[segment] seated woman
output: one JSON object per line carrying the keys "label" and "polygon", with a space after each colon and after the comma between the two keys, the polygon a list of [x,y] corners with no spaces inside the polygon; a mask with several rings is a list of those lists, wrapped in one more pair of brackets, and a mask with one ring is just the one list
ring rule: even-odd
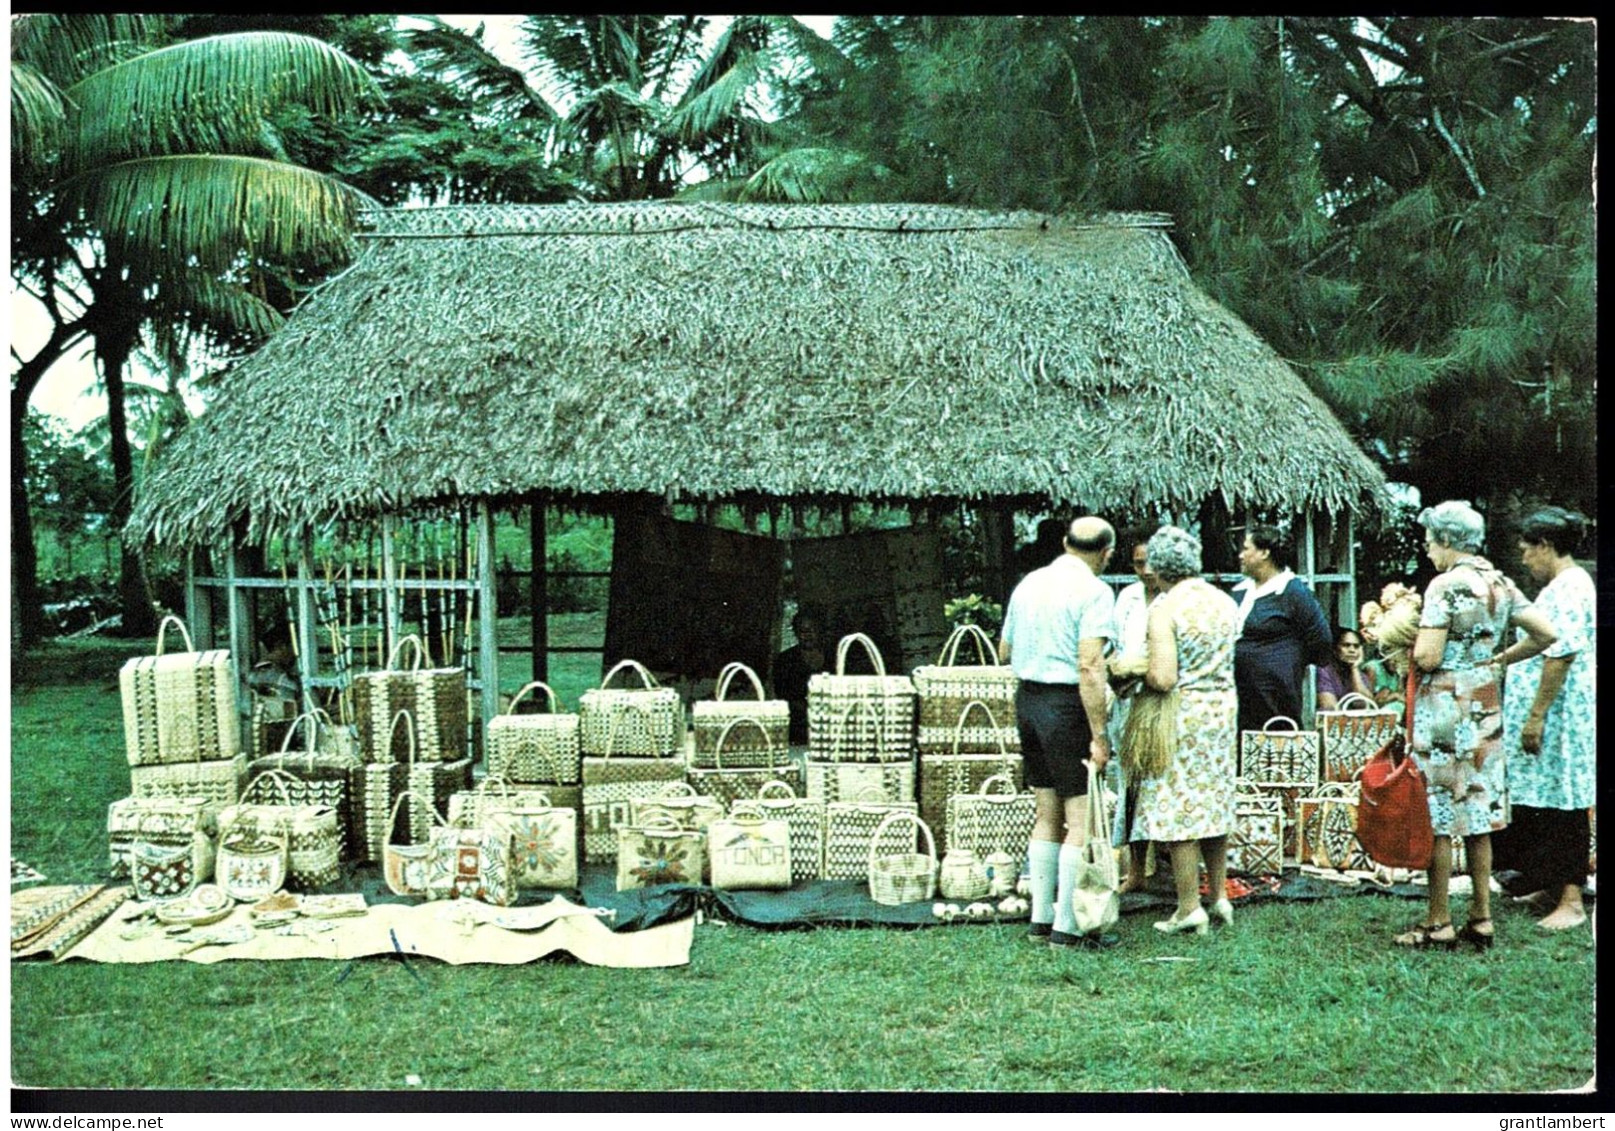
{"label": "seated woman", "polygon": [[1354,629],[1337,626],[1334,634],[1333,659],[1317,668],[1316,687],[1316,705],[1318,710],[1335,710],[1342,699],[1354,693],[1373,700],[1373,689],[1364,670],[1364,647],[1361,635]]}

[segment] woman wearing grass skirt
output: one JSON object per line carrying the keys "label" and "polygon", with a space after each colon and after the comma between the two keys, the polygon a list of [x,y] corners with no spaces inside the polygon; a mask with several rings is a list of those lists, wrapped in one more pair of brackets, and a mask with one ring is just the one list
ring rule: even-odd
{"label": "woman wearing grass skirt", "polygon": [[1148,541],[1148,561],[1165,591],[1149,606],[1146,687],[1154,694],[1176,693],[1177,709],[1164,728],[1161,755],[1142,766],[1133,837],[1167,844],[1178,905],[1171,918],[1153,924],[1160,931],[1206,933],[1210,918],[1199,897],[1199,864],[1204,858],[1213,903],[1210,914],[1226,924],[1232,923],[1232,907],[1226,897],[1226,838],[1234,826],[1238,702],[1234,669],[1239,610],[1231,597],[1201,579],[1201,542],[1186,530],[1166,525]]}
{"label": "woman wearing grass skirt", "polygon": [[[1490,908],[1491,834],[1507,825],[1506,760],[1502,739],[1499,645],[1510,626],[1524,630],[1528,638],[1507,648],[1506,662],[1520,661],[1545,650],[1557,638],[1547,619],[1526,600],[1514,583],[1479,554],[1484,540],[1484,520],[1466,501],[1447,501],[1419,513],[1418,521],[1426,530],[1426,552],[1439,573],[1426,590],[1412,656],[1416,668],[1424,673],[1415,697],[1411,753],[1428,782],[1429,813],[1436,844],[1428,876],[1429,906],[1423,921],[1394,938],[1398,946],[1450,948],[1465,940],[1481,950],[1491,946],[1494,936]],[[1454,930],[1448,896],[1454,835],[1464,837],[1472,889],[1468,923],[1460,930]]]}
{"label": "woman wearing grass skirt", "polygon": [[[1538,924],[1548,930],[1573,929],[1586,921],[1581,890],[1587,879],[1590,844],[1589,808],[1595,803],[1596,782],[1595,701],[1596,588],[1590,576],[1572,557],[1584,534],[1585,517],[1555,506],[1534,512],[1524,522],[1519,544],[1522,562],[1537,582],[1547,582],[1534,602],[1559,637],[1542,655],[1505,668],[1504,728],[1511,824],[1497,839],[1495,866],[1521,872],[1515,891],[1528,893],[1549,912]],[[1501,653],[1500,662],[1509,665],[1511,648]]]}

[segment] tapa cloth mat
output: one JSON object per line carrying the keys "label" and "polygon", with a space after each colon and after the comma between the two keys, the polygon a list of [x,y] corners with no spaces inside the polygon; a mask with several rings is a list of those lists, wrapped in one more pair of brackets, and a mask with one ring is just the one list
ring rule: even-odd
{"label": "tapa cloth mat", "polygon": [[63,957],[105,963],[149,963],[179,959],[205,964],[229,960],[346,959],[389,954],[435,958],[453,965],[476,963],[510,965],[529,963],[562,950],[589,965],[630,968],[668,967],[688,964],[694,924],[689,916],[639,931],[615,932],[594,911],[558,897],[541,906],[498,908],[467,901],[433,901],[422,904],[374,904],[362,916],[293,921],[321,925],[310,933],[279,934],[259,929],[249,941],[192,948],[197,940],[254,922],[246,906],[237,906],[228,918],[173,937],[157,929],[142,929],[136,938],[124,938],[124,933],[135,933],[126,917],[135,905],[127,904]]}

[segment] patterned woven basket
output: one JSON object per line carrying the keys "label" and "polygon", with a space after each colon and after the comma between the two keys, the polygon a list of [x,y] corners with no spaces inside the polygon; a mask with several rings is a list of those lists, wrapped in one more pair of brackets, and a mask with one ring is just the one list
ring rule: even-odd
{"label": "patterned woven basket", "polygon": [[889,800],[874,790],[869,790],[857,800],[829,802],[825,807],[825,839],[823,879],[868,880],[871,842],[882,822],[890,815],[904,813],[917,817],[917,804],[912,801]]}
{"label": "patterned woven basket", "polygon": [[[676,689],[659,685],[652,674],[636,661],[625,658],[604,675],[600,687],[586,691],[580,696],[579,710],[583,753],[588,756],[606,756],[608,750],[617,757],[664,758],[682,748],[684,732],[684,710]],[[632,670],[640,676],[644,686],[636,688],[613,688],[608,686],[615,675],[622,670]]]}
{"label": "patterned woven basket", "polygon": [[[576,806],[554,805],[548,790],[509,789],[509,784],[489,775],[475,790],[458,793],[450,801],[449,824],[479,825],[509,834],[512,842],[510,876],[518,889],[569,889],[577,887],[579,862],[578,813]],[[498,786],[496,793],[489,786]]]}
{"label": "patterned woven basket", "polygon": [[[808,714],[809,758],[820,761],[913,761],[917,694],[912,680],[906,676],[888,676],[876,644],[861,632],[843,637],[838,646],[835,673],[814,673],[808,680]],[[845,675],[846,658],[852,644],[863,646],[877,674],[869,675]],[[848,730],[848,720],[855,706],[862,710],[857,731]]]}
{"label": "patterned woven basket", "polygon": [[1298,860],[1316,867],[1340,870],[1373,870],[1375,865],[1356,838],[1356,816],[1360,793],[1360,783],[1335,781],[1322,783],[1309,795],[1297,800]]}
{"label": "patterned woven basket", "polygon": [[916,799],[916,771],[912,764],[839,763],[808,760],[805,764],[806,796],[826,803],[854,798],[871,789],[895,800],[912,801]]}
{"label": "patterned woven basket", "polygon": [[129,798],[113,802],[108,808],[109,874],[115,878],[129,877],[129,854],[137,833],[143,841],[169,847],[190,846],[194,834],[199,832],[214,841],[218,837],[218,815],[223,804],[196,798]]}
{"label": "patterned woven basket", "polygon": [[613,757],[610,751],[615,737],[615,728],[607,726],[606,754],[597,757],[584,755],[582,769],[583,842],[585,862],[605,863],[617,860],[617,828],[628,820],[628,804],[631,799],[655,797],[668,783],[685,781],[685,767],[682,761],[671,756],[646,758]]}
{"label": "patterned woven basket", "polygon": [[[692,762],[685,774],[696,792],[717,799],[726,809],[736,801],[753,798],[765,783],[783,779],[796,793],[804,789],[804,777],[801,765],[791,758],[785,745],[773,746],[769,730],[762,720],[736,714],[726,720],[713,747],[711,768],[700,768]],[[737,733],[750,733],[765,752],[765,757],[778,760],[749,763],[745,769],[729,765],[729,751]]]}
{"label": "patterned woven basket", "polygon": [[[876,829],[870,840],[867,868],[871,900],[884,905],[897,905],[930,900],[935,896],[938,868],[935,843],[930,828],[916,813],[896,812],[887,816]],[[906,835],[898,839],[898,851],[885,851],[883,846],[895,829],[916,825],[925,838],[926,852],[916,852],[915,831],[906,827]]]}
{"label": "patterned woven basket", "polygon": [[1015,783],[1008,776],[999,775],[987,778],[976,793],[954,794],[947,799],[945,810],[948,843],[952,846],[972,851],[985,860],[997,852],[1018,859],[1025,855],[1035,816],[1035,797],[1029,792],[1017,792]]}
{"label": "patterned woven basket", "polygon": [[[1011,667],[995,663],[995,647],[985,632],[973,623],[956,627],[941,651],[937,664],[917,667],[912,674],[918,702],[917,750],[919,754],[996,754],[1003,750],[1019,752],[1019,732],[1016,724],[1015,695],[1018,682]],[[976,647],[978,664],[958,664],[958,647],[968,638]],[[982,703],[988,714],[971,720],[977,725],[966,726],[964,722],[970,703]]]}
{"label": "patterned woven basket", "polygon": [[[767,700],[762,684],[755,671],[743,663],[731,662],[720,673],[712,700],[697,701],[691,707],[693,743],[690,765],[696,769],[718,768],[717,752],[721,745],[727,769],[767,768],[774,765],[789,746],[789,704],[784,700]],[[736,675],[744,675],[754,688],[755,699],[727,700],[726,695]],[[756,725],[735,732],[730,724],[742,718]]]}
{"label": "patterned woven basket", "polygon": [[433,812],[440,814],[446,810],[452,795],[470,787],[472,774],[469,755],[451,762],[423,760],[419,757],[415,737],[414,721],[407,710],[399,710],[392,723],[395,729],[400,721],[405,722],[407,731],[406,755],[405,792],[412,799],[408,811],[408,821],[412,842],[418,843],[428,839],[432,828],[432,813],[426,812],[412,800],[417,797],[430,799]]}
{"label": "patterned woven basket", "polygon": [[[277,753],[252,760],[247,769],[251,779],[270,770],[281,770],[297,782],[288,786],[290,803],[297,805],[327,805],[338,811],[342,859],[352,859],[359,855],[364,829],[364,809],[354,785],[354,773],[363,765],[356,755],[336,749],[321,750],[322,715],[325,727],[332,725],[329,716],[322,711],[300,714],[286,733]],[[301,726],[306,748],[300,752],[290,751],[291,739]]]}
{"label": "patterned woven basket", "polygon": [[131,794],[138,798],[179,798],[194,797],[227,805],[237,800],[248,778],[246,753],[241,753],[229,759],[169,764],[130,766]]}
{"label": "patterned woven basket", "polygon": [[821,875],[823,862],[824,818],[824,801],[800,796],[789,783],[782,780],[770,780],[759,789],[754,803],[769,817],[786,820],[790,830],[792,881],[817,879]]}
{"label": "patterned woven basket", "polygon": [[382,861],[390,833],[392,813],[395,803],[405,789],[408,766],[402,762],[363,762],[354,772],[352,778],[355,803],[361,812],[361,825],[355,857],[364,862]]}
{"label": "patterned woven basket", "polygon": [[1244,779],[1236,780],[1235,824],[1227,839],[1227,867],[1230,872],[1249,874],[1281,874],[1283,870],[1285,833],[1285,818],[1283,798]]}
{"label": "patterned woven basket", "polygon": [[[231,836],[238,825],[247,824],[269,835],[285,837],[288,847],[288,887],[310,890],[326,886],[339,879],[340,836],[337,810],[327,805],[295,805],[289,799],[297,781],[283,771],[269,770],[253,778],[242,791],[242,801],[221,811],[219,821],[221,838]],[[274,788],[272,793],[259,787],[265,783]],[[259,800],[270,795],[272,800]]]}
{"label": "patterned woven basket", "polygon": [[[368,762],[402,761],[407,753],[393,723],[399,710],[408,711],[413,721],[417,754],[420,761],[453,763],[467,756],[468,713],[466,671],[463,667],[424,669],[424,647],[418,635],[405,635],[394,645],[384,670],[354,675],[352,689],[361,758]],[[412,666],[399,668],[400,653],[408,648],[412,653]]]}
{"label": "patterned woven basket", "polygon": [[[958,794],[975,794],[990,777],[1001,775],[1010,778],[1016,790],[1020,787],[1023,758],[1018,754],[1010,754],[1001,741],[1001,734],[991,710],[983,701],[973,700],[965,704],[955,725],[955,735],[960,744],[946,753],[922,754],[919,759],[918,790],[921,817],[934,829],[944,830],[938,838],[939,849],[944,855],[953,845],[947,836],[946,825],[948,798]],[[975,730],[997,735],[999,739],[994,754],[962,753],[966,730]],[[985,726],[970,727],[966,724],[978,714],[987,720]]]}
{"label": "patterned woven basket", "polygon": [[[127,762],[132,766],[229,760],[242,753],[235,668],[228,650],[196,651],[182,621],[172,615],[165,616],[159,627],[154,656],[131,659],[122,666],[119,677],[124,723]],[[164,655],[165,634],[170,623],[178,627],[185,641],[186,652]]]}
{"label": "patterned woven basket", "polygon": [[1401,713],[1396,704],[1383,708],[1359,693],[1350,693],[1341,699],[1333,711],[1318,710],[1315,717],[1322,753],[1325,781],[1351,782],[1362,767],[1397,731],[1401,723]]}
{"label": "patterned woven basket", "polygon": [[[1267,721],[1259,731],[1246,730],[1240,733],[1238,776],[1263,785],[1310,786],[1317,784],[1320,778],[1320,739],[1317,731],[1302,731],[1296,721],[1286,716],[1276,716]],[[1276,724],[1288,724],[1289,731],[1273,729]]]}
{"label": "patterned woven basket", "polygon": [[[547,684],[536,680],[522,687],[512,699],[506,713],[490,719],[487,725],[487,775],[520,784],[558,784],[575,785],[581,783],[581,755],[580,720],[578,715],[561,711],[557,696]],[[531,692],[540,689],[546,694],[548,714],[515,714],[516,705]]]}

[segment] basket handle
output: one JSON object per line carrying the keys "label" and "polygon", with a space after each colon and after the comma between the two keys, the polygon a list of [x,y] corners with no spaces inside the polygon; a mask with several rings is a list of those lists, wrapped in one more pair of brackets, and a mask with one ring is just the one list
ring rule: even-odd
{"label": "basket handle", "polygon": [[1292,718],[1283,715],[1270,718],[1262,727],[1262,734],[1271,733],[1271,729],[1275,723],[1288,723],[1291,731],[1299,733],[1300,729],[1298,723]]}
{"label": "basket handle", "polygon": [[957,661],[957,651],[964,638],[970,638],[976,649],[977,656],[982,666],[992,666],[996,659],[996,647],[982,628],[974,623],[965,623],[956,627],[950,635],[939,655],[938,666],[955,666]]}
{"label": "basket handle", "polygon": [[729,819],[750,824],[762,823],[766,818],[766,814],[756,801],[740,799],[732,802]]}
{"label": "basket handle", "polygon": [[955,725],[952,746],[952,755],[958,756],[966,719],[974,708],[978,708],[986,716],[988,724],[992,732],[1000,754],[1004,759],[1007,767],[1009,763],[1009,752],[996,718],[986,703],[978,699],[973,699],[967,703],[960,713]]}
{"label": "basket handle", "polygon": [[694,797],[699,796],[698,792],[686,781],[667,782],[656,796],[660,798],[671,798]]}
{"label": "basket handle", "polygon": [[876,645],[871,638],[862,633],[852,633],[842,638],[838,645],[835,674],[844,676],[847,653],[854,642],[861,644],[870,658],[877,676],[884,677],[887,673],[883,660]]}
{"label": "basket handle", "polygon": [[1353,701],[1364,703],[1367,713],[1382,713],[1383,709],[1372,699],[1358,692],[1350,692],[1338,700],[1335,708],[1335,712],[1347,712],[1353,709]]}
{"label": "basket handle", "polygon": [[[870,839],[868,862],[870,873],[874,872],[882,837],[889,827],[900,821],[907,821],[917,826],[924,834],[927,846],[927,855],[934,864],[936,860],[935,840],[927,823],[915,813],[905,810],[897,810],[887,815],[877,826]],[[914,843],[912,831],[910,837],[910,844]]]}
{"label": "basket handle", "polygon": [[1089,839],[1103,841],[1108,848],[1111,825],[1111,818],[1105,805],[1103,786],[1091,761],[1084,760],[1087,776],[1088,802],[1086,806],[1088,813],[1088,827],[1087,831]]}
{"label": "basket handle", "polygon": [[652,689],[660,686],[653,675],[640,663],[631,659],[625,659],[618,662],[602,679],[600,686],[603,690],[609,685],[612,678],[621,670],[630,669],[636,672],[643,682],[644,689]]}
{"label": "basket handle", "polygon": [[[290,742],[300,723],[307,722],[305,740],[307,755],[307,768],[313,770],[320,723],[318,714],[326,714],[322,711],[317,712],[311,711],[300,714],[292,720],[283,738],[279,753],[283,764],[290,751]],[[329,715],[325,717],[329,723]]]}
{"label": "basket handle", "polygon": [[689,832],[673,816],[664,810],[653,809],[640,820],[635,827],[642,831],[666,831],[678,833]]}
{"label": "basket handle", "polygon": [[406,731],[408,739],[408,756],[407,765],[413,768],[417,753],[416,734],[413,716],[406,708],[401,708],[394,716],[389,730],[388,747],[389,755],[392,747],[393,738],[396,733],[400,719],[406,720],[408,724]]}
{"label": "basket handle", "polygon": [[848,800],[855,804],[885,804],[890,802],[886,789],[872,784],[864,787]]}
{"label": "basket handle", "polygon": [[406,799],[424,802],[434,824],[440,826],[445,826],[446,822],[433,803],[431,799],[412,789],[405,789],[400,792],[394,802],[390,814],[387,835],[390,841],[395,826],[399,807]]}
{"label": "basket handle", "polygon": [[795,801],[799,799],[793,787],[787,782],[781,779],[772,779],[759,786],[756,801],[774,800],[773,795],[783,790],[785,796],[780,800],[788,800]]}
{"label": "basket handle", "polygon": [[[424,657],[423,645],[418,635],[414,634],[406,634],[397,640],[389,654],[385,669],[391,671],[400,671],[404,670],[417,671],[423,667]],[[413,662],[410,668],[399,668],[395,663],[400,653],[406,644],[411,645],[413,649]]]}
{"label": "basket handle", "polygon": [[832,755],[838,751],[841,742],[845,741],[848,720],[856,712],[862,711],[873,723],[878,761],[884,762],[884,731],[879,719],[874,717],[872,709],[864,699],[855,699],[850,702],[848,706],[836,720],[836,728],[832,730],[830,748]]}
{"label": "basket handle", "polygon": [[175,615],[167,614],[163,619],[159,626],[156,643],[156,656],[164,656],[164,644],[166,631],[170,623],[176,625],[184,639],[187,652],[194,652],[195,650],[191,637],[182,620]]}
{"label": "basket handle", "polygon": [[734,675],[744,674],[752,685],[758,701],[763,701],[766,697],[763,686],[755,671],[746,664],[736,661],[727,665],[720,673],[715,691],[715,699],[723,702]]}
{"label": "basket handle", "polygon": [[558,698],[553,690],[548,684],[541,681],[532,681],[523,686],[512,698],[504,713],[514,715],[517,704],[534,689],[542,689],[546,694],[550,714],[560,713]]}
{"label": "basket handle", "polygon": [[766,728],[760,720],[751,716],[739,716],[728,721],[720,732],[714,744],[713,756],[715,768],[721,770],[721,754],[724,744],[734,727],[743,723],[749,723],[762,734],[769,754],[769,764],[774,765],[774,749],[771,738]]}
{"label": "basket handle", "polygon": [[996,783],[1002,782],[1006,788],[1003,792],[1012,797],[1017,795],[1012,777],[1007,774],[994,774],[983,780],[978,790],[978,796],[995,796],[994,791],[991,787]]}
{"label": "basket handle", "polygon": [[290,791],[284,782],[298,783],[298,779],[284,770],[272,768],[260,773],[251,779],[242,790],[240,796],[244,799],[252,795],[252,791],[258,782],[266,778],[271,779],[271,783],[278,786],[283,804],[289,807],[293,804]]}

